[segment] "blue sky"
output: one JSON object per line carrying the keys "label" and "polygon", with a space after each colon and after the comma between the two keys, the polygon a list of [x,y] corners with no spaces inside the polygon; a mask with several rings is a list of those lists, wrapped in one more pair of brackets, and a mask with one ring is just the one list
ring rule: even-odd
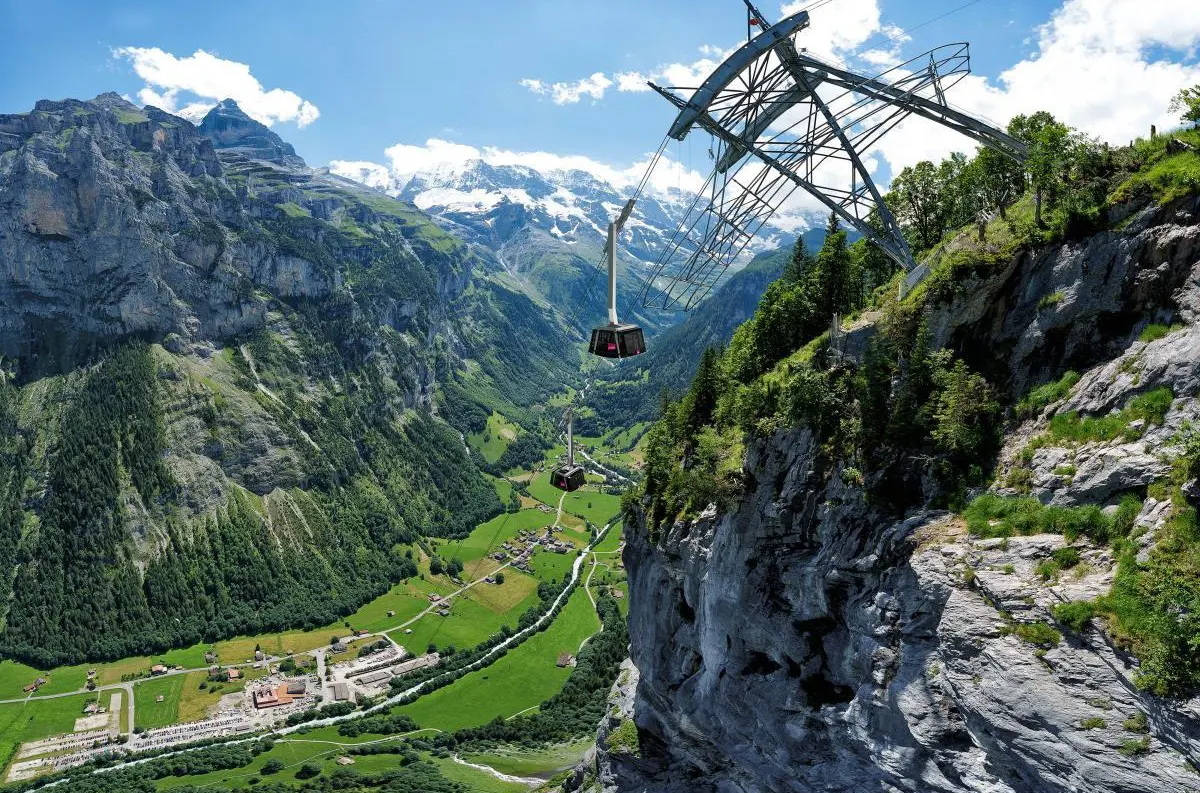
{"label": "blue sky", "polygon": [[[744,38],[744,12],[740,0],[517,0],[440,3],[390,2],[95,3],[72,0],[0,0],[0,44],[9,72],[0,85],[0,112],[24,112],[39,98],[90,97],[109,89],[136,98],[148,82],[135,73],[136,57],[113,55],[122,48],[158,51],[182,60],[199,50],[246,68],[264,91],[287,91],[320,113],[310,124],[281,120],[272,125],[313,165],[341,159],[388,162],[384,150],[398,143],[421,145],[430,138],[522,152],[582,155],[623,168],[657,146],[673,113],[655,94],[617,91],[614,75],[626,72],[653,74],[667,64],[688,65],[704,57],[700,46],[728,49]],[[1135,117],[1119,123],[1107,118],[1116,111],[1083,99],[1065,109],[1069,121],[1109,136],[1140,128],[1179,81],[1194,76],[1200,24],[1179,19],[1198,17],[1190,0],[984,0],[916,31],[898,47],[901,55],[913,55],[938,43],[970,40],[975,74],[987,79],[962,89],[967,107],[974,97],[987,115],[1048,103],[1088,85],[1088,47],[1125,58],[1133,51],[1161,84]],[[888,43],[876,29],[905,29],[958,7],[968,0],[834,0],[814,15],[813,28],[803,34],[819,50],[840,35],[848,44],[833,51],[844,57]],[[521,84],[521,80],[571,84],[599,72],[615,83],[598,97],[562,104]],[[997,78],[1016,64],[1051,69],[1047,47],[1059,46],[1059,60],[1076,64],[1075,82],[1047,79],[1031,67],[1022,86],[1004,88]],[[1127,18],[1136,7],[1173,6],[1168,15],[1136,13],[1131,35]],[[1100,21],[1126,28],[1093,42],[1091,29]],[[214,100],[182,91],[175,100],[179,106]],[[770,18],[781,16],[779,0],[759,5]],[[1039,28],[1054,18],[1064,23],[1061,34]],[[1121,100],[1120,85],[1099,91],[1098,95],[1114,93]],[[149,86],[160,94],[170,86]]]}

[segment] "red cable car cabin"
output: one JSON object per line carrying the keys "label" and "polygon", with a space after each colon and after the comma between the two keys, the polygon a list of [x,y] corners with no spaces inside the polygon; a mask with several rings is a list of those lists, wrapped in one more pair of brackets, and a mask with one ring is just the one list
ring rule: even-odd
{"label": "red cable car cabin", "polygon": [[621,324],[600,326],[593,329],[589,346],[589,353],[603,357],[617,359],[630,357],[644,353],[646,349],[643,332],[640,327],[632,324]]}
{"label": "red cable car cabin", "polygon": [[551,479],[551,483],[554,487],[568,492],[572,492],[579,489],[584,485],[585,479],[585,473],[582,466],[575,465],[575,466],[568,465],[556,469],[552,472]]}

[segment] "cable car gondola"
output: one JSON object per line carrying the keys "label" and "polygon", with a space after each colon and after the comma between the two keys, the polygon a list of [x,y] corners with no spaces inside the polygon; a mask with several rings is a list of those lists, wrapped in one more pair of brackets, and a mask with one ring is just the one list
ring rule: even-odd
{"label": "cable car gondola", "polygon": [[566,412],[567,434],[567,460],[565,465],[561,465],[552,472],[550,482],[555,488],[569,492],[577,491],[585,484],[585,472],[583,467],[575,464],[574,458],[573,435],[573,420],[572,411],[569,406]]}
{"label": "cable car gondola", "polygon": [[646,351],[646,347],[643,330],[635,324],[618,322],[616,306],[616,239],[624,223],[628,218],[634,206],[635,199],[630,199],[623,208],[617,219],[609,224],[607,244],[608,274],[608,323],[592,330],[588,353],[601,357],[612,359],[621,359],[641,354]]}

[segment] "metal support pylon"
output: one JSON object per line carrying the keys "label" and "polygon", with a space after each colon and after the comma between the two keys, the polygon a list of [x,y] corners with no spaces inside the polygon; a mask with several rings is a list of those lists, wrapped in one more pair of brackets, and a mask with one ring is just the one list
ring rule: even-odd
{"label": "metal support pylon", "polygon": [[761,31],[721,63],[699,87],[688,89],[650,86],[680,110],[667,135],[680,140],[697,128],[713,137],[715,166],[672,239],[657,261],[654,277],[647,281],[642,300],[666,308],[690,308],[707,294],[767,221],[800,189],[876,245],[907,272],[914,267],[913,258],[900,227],[884,201],[863,153],[902,120],[913,114],[954,129],[1019,161],[1027,156],[1024,144],[991,124],[948,105],[945,93],[971,71],[967,43],[941,46],[873,77],[820,61],[795,45],[796,36],[810,23],[807,12],[799,12],[772,25],[747,1],[748,17]]}

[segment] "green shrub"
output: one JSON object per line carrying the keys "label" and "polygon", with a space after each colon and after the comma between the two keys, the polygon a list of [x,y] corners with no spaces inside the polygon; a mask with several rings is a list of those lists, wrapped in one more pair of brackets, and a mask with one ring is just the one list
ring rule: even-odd
{"label": "green shrub", "polygon": [[1123,721],[1123,727],[1128,731],[1141,734],[1145,734],[1149,732],[1148,718],[1144,712],[1139,711],[1132,716]]}
{"label": "green shrub", "polygon": [[1055,606],[1053,613],[1055,619],[1077,633],[1082,633],[1090,625],[1090,621],[1097,613],[1095,605],[1089,601],[1073,601]]}
{"label": "green shrub", "polygon": [[1024,396],[1016,405],[1015,412],[1018,418],[1029,418],[1041,412],[1045,407],[1066,397],[1078,382],[1081,376],[1075,371],[1066,371],[1059,380],[1044,384],[1033,389]]}
{"label": "green shrub", "polygon": [[[1105,544],[1124,537],[1129,533],[1142,505],[1134,496],[1127,496],[1113,515],[1108,517],[1098,506],[1064,507],[1042,505],[1037,499],[1025,496],[1003,496],[993,493],[984,493],[971,502],[963,512],[970,532],[981,537],[1003,537],[1049,533],[1061,534],[1073,543],[1079,536],[1087,536],[1095,542]],[[1078,550],[1060,549],[1062,559],[1054,559],[1065,570],[1079,562]]]}
{"label": "green shrub", "polygon": [[1056,415],[1050,421],[1049,434],[1053,440],[1066,440],[1081,443],[1092,441],[1112,440],[1122,436],[1129,438],[1139,437],[1141,433],[1128,430],[1128,425],[1135,420],[1142,419],[1149,425],[1161,424],[1174,399],[1173,393],[1167,386],[1133,397],[1122,411],[1098,417],[1087,416],[1083,417],[1074,411]]}
{"label": "green shrub", "polygon": [[619,754],[624,754],[634,756],[640,756],[640,743],[636,725],[632,719],[625,719],[617,728],[608,734],[606,742],[611,752]]}
{"label": "green shrub", "polygon": [[986,492],[973,500],[963,513],[971,533],[984,537],[1001,537],[1047,533],[1062,534],[1072,541],[1083,534],[1101,543],[1108,540],[1113,521],[1096,506],[1070,507],[1045,506],[1032,497],[1008,497]]}
{"label": "green shrub", "polygon": [[1055,580],[1062,569],[1058,563],[1052,559],[1048,559],[1040,561],[1034,571],[1045,581]]}
{"label": "green shrub", "polygon": [[1098,717],[1091,717],[1083,720],[1080,727],[1085,730],[1098,729],[1106,728],[1107,724],[1105,719]]}
{"label": "green shrub", "polygon": [[1061,291],[1057,291],[1046,295],[1041,298],[1038,304],[1038,311],[1060,304],[1065,298],[1065,293]]}
{"label": "green shrub", "polygon": [[1139,336],[1139,341],[1148,343],[1156,341],[1184,327],[1182,324],[1174,324],[1170,326],[1159,324],[1151,324],[1142,330]]}
{"label": "green shrub", "polygon": [[1057,549],[1051,553],[1051,557],[1058,566],[1062,569],[1070,569],[1078,565],[1081,560],[1080,554],[1077,548],[1070,546]]}
{"label": "green shrub", "polygon": [[1149,753],[1150,739],[1148,736],[1140,739],[1126,739],[1117,750],[1126,757],[1134,757]]}
{"label": "green shrub", "polygon": [[1006,486],[1021,493],[1028,494],[1032,490],[1033,473],[1032,469],[1024,466],[1014,466],[1009,471],[1006,480]]}
{"label": "green shrub", "polygon": [[1034,623],[1016,623],[1011,626],[1011,632],[1019,638],[1027,643],[1041,647],[1047,646],[1052,647],[1058,644],[1062,639],[1062,635],[1050,625],[1042,622]]}

